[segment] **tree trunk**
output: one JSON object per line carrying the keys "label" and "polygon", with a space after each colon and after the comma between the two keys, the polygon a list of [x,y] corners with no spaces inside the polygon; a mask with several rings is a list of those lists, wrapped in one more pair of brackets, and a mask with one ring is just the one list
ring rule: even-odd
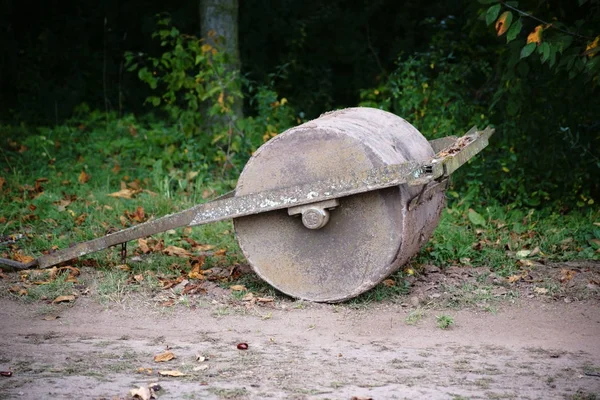
{"label": "tree trunk", "polygon": [[[221,44],[230,57],[230,63],[229,67],[231,71],[240,71],[240,62],[238,32],[238,0],[199,0],[200,23],[201,35],[207,44],[215,45],[213,38],[222,37],[223,41]],[[240,98],[236,98],[233,107],[233,111],[238,118],[243,118],[243,100]],[[214,35],[209,35],[210,31],[214,31]]]}

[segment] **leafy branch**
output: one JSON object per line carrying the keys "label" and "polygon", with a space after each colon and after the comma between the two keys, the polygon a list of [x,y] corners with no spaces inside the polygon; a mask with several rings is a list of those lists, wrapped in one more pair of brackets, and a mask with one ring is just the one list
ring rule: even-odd
{"label": "leafy branch", "polygon": [[504,1],[500,1],[501,5],[509,9],[514,11],[520,15],[531,19],[536,21],[546,26],[546,27],[550,27],[566,34],[576,37],[588,40],[592,40],[595,38],[587,36],[571,31],[560,28],[549,22],[543,20],[537,17],[532,14],[528,13],[513,6]]}

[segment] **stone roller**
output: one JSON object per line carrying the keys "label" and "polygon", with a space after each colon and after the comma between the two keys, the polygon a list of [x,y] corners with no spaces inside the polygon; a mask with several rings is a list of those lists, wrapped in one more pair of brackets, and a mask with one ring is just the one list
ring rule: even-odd
{"label": "stone roller", "polygon": [[[438,223],[445,201],[444,191],[437,191],[426,198],[416,207],[409,209],[409,202],[422,192],[423,185],[416,186],[402,185],[340,198],[333,204],[305,209],[295,219],[284,209],[234,219],[235,230],[241,249],[254,270],[260,277],[279,290],[293,297],[320,302],[337,302],[352,298],[372,288],[410,259],[430,237]],[[405,162],[427,160],[435,155],[433,148],[420,132],[405,120],[391,113],[371,108],[350,108],[325,114],[317,119],[288,130],[267,142],[255,152],[240,175],[236,189],[236,197],[280,188],[300,185],[342,175]]]}
{"label": "stone roller", "polygon": [[242,250],[256,273],[274,287],[293,297],[320,302],[339,302],[356,296],[370,289],[405,263],[427,242],[438,223],[445,201],[445,192],[450,174],[487,146],[494,129],[477,130],[473,128],[460,138],[451,136],[429,142],[408,122],[390,113],[370,108],[350,108],[325,114],[317,119],[288,130],[261,146],[250,159],[241,174],[235,191],[209,202],[60,250],[45,254],[28,263],[0,258],[0,263],[16,269],[45,268],[128,241],[185,226],[193,226],[234,218],[235,231]]}

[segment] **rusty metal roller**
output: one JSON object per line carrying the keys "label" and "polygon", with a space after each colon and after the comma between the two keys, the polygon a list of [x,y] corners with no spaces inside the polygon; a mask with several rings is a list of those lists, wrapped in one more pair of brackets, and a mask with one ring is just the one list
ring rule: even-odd
{"label": "rusty metal roller", "polygon": [[[438,223],[445,201],[444,190],[434,191],[414,205],[424,186],[403,185],[340,198],[321,206],[298,210],[297,216],[284,209],[234,219],[236,233],[242,250],[256,273],[277,289],[293,297],[320,302],[337,302],[352,298],[370,289],[396,270],[418,252],[421,246],[427,242]],[[325,114],[317,119],[290,129],[266,143],[251,157],[239,178],[235,195],[240,196],[324,180],[331,176],[340,176],[393,164],[425,160],[434,156],[434,149],[418,130],[405,120],[391,113],[371,108],[349,108]]]}

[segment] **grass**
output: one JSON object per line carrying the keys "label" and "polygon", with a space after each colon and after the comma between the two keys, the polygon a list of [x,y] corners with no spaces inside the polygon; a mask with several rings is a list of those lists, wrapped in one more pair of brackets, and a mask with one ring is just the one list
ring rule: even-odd
{"label": "grass", "polygon": [[[175,129],[155,122],[144,123],[128,118],[105,121],[103,117],[101,122],[93,120],[51,128],[29,129],[25,127],[4,128],[9,141],[0,143],[0,235],[23,234],[24,238],[15,245],[0,247],[0,257],[13,257],[17,251],[35,257],[53,248],[62,249],[79,242],[102,236],[109,230],[126,228],[142,221],[186,209],[234,188],[236,173],[214,168],[209,161],[200,164],[201,155],[189,154],[177,147],[182,139]],[[401,269],[390,277],[392,283],[382,283],[347,303],[352,307],[387,300],[402,299],[409,291],[408,277],[424,265],[433,264],[442,268],[454,265],[472,266],[489,265],[499,276],[510,276],[519,270],[522,251],[534,252],[532,256],[525,256],[525,261],[540,259],[559,261],[578,259],[600,259],[600,209],[584,209],[563,214],[550,209],[538,210],[501,206],[489,199],[478,202],[454,199],[443,213],[433,237],[410,264],[410,268]],[[129,293],[142,290],[155,290],[160,286],[157,278],[186,274],[192,269],[187,259],[165,255],[157,251],[143,256],[134,240],[128,244],[128,254],[142,257],[127,260],[130,271],[114,269],[121,263],[118,246],[86,256],[75,262],[76,266],[89,265],[98,267],[102,278],[98,282],[98,292],[104,300],[121,302]],[[166,246],[190,247],[187,239],[213,246],[213,251],[225,249],[225,256],[206,255],[203,268],[225,267],[246,262],[234,236],[232,223],[227,221],[191,228],[182,228],[157,234],[152,237]],[[58,279],[50,284],[30,288],[27,295],[33,300],[69,293],[73,283]],[[273,297],[283,296],[253,274],[242,274],[233,284],[243,284],[251,292]],[[125,188],[135,193],[132,198],[110,196]],[[131,284],[131,276],[144,274],[144,283]],[[473,218],[474,210],[480,218]]]}
{"label": "grass", "polygon": [[438,315],[440,316],[436,316],[436,320],[437,326],[441,329],[446,330],[450,328],[451,326],[455,324],[454,320],[451,316],[445,315]]}
{"label": "grass", "polygon": [[426,310],[421,307],[418,308],[410,312],[408,316],[405,319],[405,323],[409,325],[417,325],[422,319],[426,317]]}

